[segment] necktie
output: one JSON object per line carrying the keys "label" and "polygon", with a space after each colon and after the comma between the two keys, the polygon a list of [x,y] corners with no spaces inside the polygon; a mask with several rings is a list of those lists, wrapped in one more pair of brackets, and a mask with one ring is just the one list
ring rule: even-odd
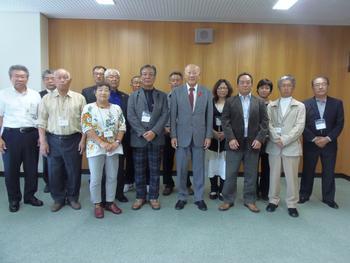
{"label": "necktie", "polygon": [[194,93],[193,95],[194,88],[190,88],[189,91],[190,91],[189,94],[189,101],[192,109],[193,111],[194,101]]}

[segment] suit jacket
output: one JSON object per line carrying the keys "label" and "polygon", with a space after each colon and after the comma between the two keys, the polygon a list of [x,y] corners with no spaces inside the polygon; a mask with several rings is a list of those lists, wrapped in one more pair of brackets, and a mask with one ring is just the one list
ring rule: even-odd
{"label": "suit jacket", "polygon": [[[266,153],[273,155],[296,156],[302,156],[301,136],[303,132],[305,125],[305,108],[304,104],[292,98],[291,102],[285,113],[283,117],[280,109],[279,104],[280,99],[275,100],[268,105],[267,109],[269,120],[269,140],[266,147]],[[280,148],[275,142],[281,137],[284,147]],[[275,129],[281,127],[281,134],[280,136]]]}
{"label": "suit jacket", "polygon": [[[240,145],[244,145],[244,119],[243,108],[241,100],[238,94],[236,96],[228,98],[225,103],[221,119],[224,133],[226,140],[226,146],[227,150],[231,150],[228,144],[232,139],[236,139]],[[247,137],[248,143],[250,146],[255,139],[262,143],[264,142],[268,131],[268,120],[265,103],[263,100],[251,95],[250,106],[249,110],[248,131],[248,135]]]}
{"label": "suit jacket", "polygon": [[143,111],[148,112],[148,106],[146,96],[143,88],[141,88],[130,95],[127,110],[127,118],[131,126],[131,147],[142,147],[146,146],[148,142],[143,138],[143,134],[147,131],[151,130],[157,135],[151,142],[152,144],[157,145],[164,145],[164,128],[168,119],[168,112],[167,95],[163,92],[154,88],[153,93],[153,97],[154,105],[150,120],[149,122],[141,122]]}
{"label": "suit jacket", "polygon": [[314,97],[305,101],[304,103],[306,110],[306,118],[305,129],[303,134],[304,142],[304,146],[320,149],[311,141],[317,136],[328,136],[331,140],[324,149],[330,148],[328,146],[332,145],[336,146],[338,137],[343,129],[344,123],[344,113],[343,104],[341,100],[330,97],[327,97],[326,105],[323,118],[326,123],[326,129],[320,130],[316,130],[315,124],[315,120],[320,119],[320,117],[317,105],[316,99]]}
{"label": "suit jacket", "polygon": [[85,88],[82,90],[82,94],[85,98],[87,104],[91,103],[96,102],[95,92],[97,87],[96,85],[93,86]]}
{"label": "suit jacket", "polygon": [[187,85],[184,85],[176,88],[172,91],[171,100],[171,115],[170,119],[171,131],[171,138],[177,138],[178,146],[183,147],[188,147],[191,143],[193,138],[193,142],[196,147],[203,147],[205,138],[212,138],[213,108],[211,92],[202,86],[198,85],[197,91],[197,95],[194,110],[192,110],[189,99]]}
{"label": "suit jacket", "polygon": [[42,99],[48,92],[47,90],[43,90],[39,92],[39,93]]}

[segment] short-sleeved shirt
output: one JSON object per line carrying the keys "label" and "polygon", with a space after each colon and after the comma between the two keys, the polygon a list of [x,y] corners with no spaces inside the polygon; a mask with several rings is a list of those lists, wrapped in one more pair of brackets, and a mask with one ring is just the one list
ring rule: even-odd
{"label": "short-sleeved shirt", "polygon": [[83,108],[86,104],[85,98],[80,94],[76,92],[69,90],[68,93],[64,96],[59,95],[58,91],[56,90],[51,93],[44,96],[40,104],[39,111],[39,117],[38,126],[44,129],[48,132],[57,135],[69,135],[81,132],[81,115]]}
{"label": "short-sleeved shirt", "polygon": [[[90,103],[85,106],[82,113],[81,120],[83,134],[92,129],[96,132],[97,136],[103,141],[111,143],[115,142],[117,133],[120,131],[126,131],[126,126],[125,119],[122,112],[121,108],[117,105],[111,103],[109,108],[102,108],[98,107],[96,103]],[[100,155],[105,155],[107,154],[105,149],[101,148],[99,144],[93,140],[88,138],[87,141],[86,151],[86,155],[88,158]],[[123,154],[122,145],[121,145],[112,152],[108,153],[108,155],[119,154]],[[111,136],[107,137],[104,135],[109,133],[112,132]]]}
{"label": "short-sleeved shirt", "polygon": [[11,87],[0,91],[0,114],[3,118],[3,127],[14,128],[33,127],[37,127],[38,115],[38,109],[41,99],[40,95],[37,91],[27,88],[25,92],[20,93],[13,87]]}

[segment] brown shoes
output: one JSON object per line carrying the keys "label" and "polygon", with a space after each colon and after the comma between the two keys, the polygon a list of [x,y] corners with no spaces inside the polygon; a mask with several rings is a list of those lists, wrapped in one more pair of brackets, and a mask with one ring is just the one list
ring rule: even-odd
{"label": "brown shoes", "polygon": [[259,208],[254,204],[256,203],[252,203],[246,204],[245,202],[244,206],[248,208],[251,212],[257,213],[260,212]]}
{"label": "brown shoes", "polygon": [[94,209],[94,213],[96,218],[100,219],[104,217],[104,210],[102,206],[100,205],[96,205]]}
{"label": "brown shoes", "polygon": [[234,206],[234,204],[232,203],[222,203],[218,208],[218,210],[222,211],[226,211],[230,209],[230,208]]}
{"label": "brown shoes", "polygon": [[133,210],[137,210],[141,208],[146,202],[144,199],[136,199],[133,205],[132,204],[132,208]]}
{"label": "brown shoes", "polygon": [[160,202],[156,199],[153,199],[149,200],[150,205],[153,210],[159,210],[160,208]]}
{"label": "brown shoes", "polygon": [[72,209],[76,210],[80,210],[81,208],[81,203],[80,205],[79,201],[69,201],[69,205],[70,205]]}
{"label": "brown shoes", "polygon": [[56,212],[60,210],[64,205],[64,204],[57,202],[56,202],[51,206],[51,210],[52,212]]}
{"label": "brown shoes", "polygon": [[106,210],[111,212],[115,214],[121,214],[122,212],[122,211],[114,202],[112,203],[107,203],[105,207]]}

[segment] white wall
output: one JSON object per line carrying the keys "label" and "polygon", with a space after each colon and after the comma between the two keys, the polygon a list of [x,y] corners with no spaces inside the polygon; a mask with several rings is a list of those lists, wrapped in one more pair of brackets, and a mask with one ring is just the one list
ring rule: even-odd
{"label": "white wall", "polygon": [[8,75],[8,69],[11,65],[18,64],[25,65],[29,70],[30,76],[28,86],[33,89],[37,90],[41,90],[41,72],[48,64],[48,20],[39,13],[4,13],[0,12],[0,30],[1,34],[0,59],[0,89],[11,86]]}
{"label": "white wall", "polygon": [[[27,67],[30,75],[28,85],[28,87],[37,90],[41,90],[41,72],[48,67],[48,19],[39,13],[20,13],[0,12],[0,30],[1,34],[0,47],[0,89],[6,88],[11,86],[8,74],[8,70],[11,65],[17,64],[21,64]],[[3,164],[1,159],[0,164],[0,171],[3,171]]]}

